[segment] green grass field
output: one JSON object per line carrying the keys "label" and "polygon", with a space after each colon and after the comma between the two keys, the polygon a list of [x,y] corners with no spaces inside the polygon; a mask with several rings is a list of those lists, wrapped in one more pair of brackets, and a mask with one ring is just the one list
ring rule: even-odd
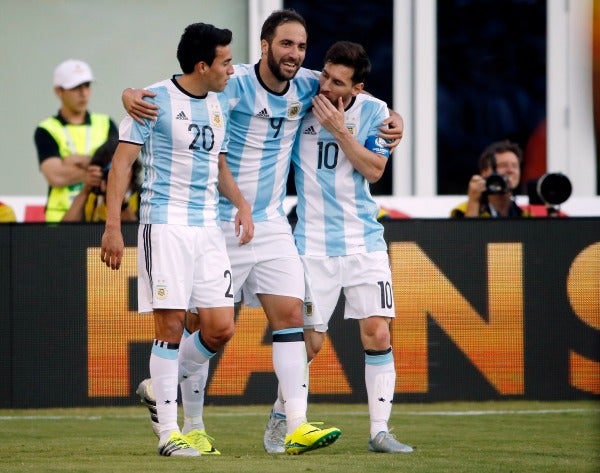
{"label": "green grass field", "polygon": [[142,407],[55,409],[32,410],[0,410],[0,471],[13,472],[236,472],[284,473],[289,472],[378,472],[478,472],[600,472],[600,402],[544,402],[506,401],[476,403],[395,404],[390,425],[399,440],[414,446],[415,453],[392,455],[368,453],[368,418],[366,405],[326,404],[310,404],[309,419],[342,428],[342,437],[332,446],[299,456],[269,455],[262,450],[263,430],[269,406],[206,406],[205,423],[222,455],[196,458],[167,458],[158,456],[146,409]]}

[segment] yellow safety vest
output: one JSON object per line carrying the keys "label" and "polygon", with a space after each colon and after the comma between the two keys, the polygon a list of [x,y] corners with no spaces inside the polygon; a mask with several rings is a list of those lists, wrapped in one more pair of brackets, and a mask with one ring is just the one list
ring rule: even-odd
{"label": "yellow safety vest", "polygon": [[[41,122],[38,126],[48,131],[58,145],[60,157],[63,158],[74,154],[91,156],[99,146],[107,140],[110,126],[110,119],[109,115],[90,113],[91,124],[63,124],[55,117],[51,117]],[[82,187],[82,182],[74,185],[61,187],[50,187],[45,212],[46,222],[59,222],[70,207],[71,203]]]}

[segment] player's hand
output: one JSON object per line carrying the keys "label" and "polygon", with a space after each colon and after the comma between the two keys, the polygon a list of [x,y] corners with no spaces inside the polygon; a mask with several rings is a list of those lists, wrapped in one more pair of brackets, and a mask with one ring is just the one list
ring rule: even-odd
{"label": "player's hand", "polygon": [[117,271],[120,267],[124,249],[124,243],[121,231],[119,230],[106,228],[102,237],[101,252],[101,260],[110,268]]}
{"label": "player's hand", "polygon": [[136,89],[128,88],[123,91],[122,96],[122,102],[125,109],[131,117],[141,124],[144,124],[144,119],[154,120],[158,115],[158,106],[144,100],[144,97],[155,97],[156,93],[143,89]]}
{"label": "player's hand", "polygon": [[241,208],[237,211],[235,218],[235,233],[236,237],[239,237],[239,244],[243,245],[251,241],[254,235],[254,225],[252,217],[252,213],[250,205],[246,205]]}
{"label": "player's hand", "polygon": [[324,95],[320,94],[313,98],[313,113],[323,127],[335,136],[338,133],[346,131],[345,123],[345,119],[343,101],[340,96],[338,100],[337,107],[329,101]]}
{"label": "player's hand", "polygon": [[403,136],[404,124],[402,116],[390,109],[390,116],[385,120],[382,123],[378,128],[380,130],[379,137],[384,138],[388,142],[386,146],[390,149],[391,154],[400,142]]}

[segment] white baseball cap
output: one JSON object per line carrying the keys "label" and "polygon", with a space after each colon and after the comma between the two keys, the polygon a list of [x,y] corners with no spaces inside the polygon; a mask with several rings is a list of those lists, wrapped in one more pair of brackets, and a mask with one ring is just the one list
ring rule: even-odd
{"label": "white baseball cap", "polygon": [[65,89],[72,89],[84,83],[93,81],[94,79],[90,65],[80,60],[70,59],[63,62],[56,67],[54,71],[53,86]]}

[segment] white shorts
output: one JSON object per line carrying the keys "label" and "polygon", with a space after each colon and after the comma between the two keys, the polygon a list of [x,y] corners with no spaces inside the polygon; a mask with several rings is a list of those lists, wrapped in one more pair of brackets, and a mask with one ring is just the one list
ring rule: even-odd
{"label": "white shorts", "polygon": [[235,236],[235,227],[233,222],[222,222],[221,227],[225,234],[227,249],[232,266],[234,287],[238,290],[234,301],[238,302],[243,299],[244,304],[250,307],[260,307],[260,302],[255,294],[265,294],[287,296],[304,300],[305,291],[303,266],[299,258],[289,224],[286,217],[279,218],[255,223],[253,239],[249,243],[240,246],[239,238]]}
{"label": "white shorts", "polygon": [[219,227],[204,227],[158,224],[141,224],[138,230],[138,312],[143,313],[150,312],[154,309],[187,309],[191,307],[208,308],[233,306],[234,293],[231,268],[222,232]]}
{"label": "white shorts", "polygon": [[331,257],[320,257],[300,256],[304,266],[306,283],[305,312],[312,312],[317,319],[321,318],[322,324],[312,324],[315,330],[321,332],[327,331],[327,326],[336,306],[342,289],[345,297],[344,319],[362,319],[372,316],[395,317],[395,311],[392,287],[392,276],[387,251],[378,251],[369,253]]}

